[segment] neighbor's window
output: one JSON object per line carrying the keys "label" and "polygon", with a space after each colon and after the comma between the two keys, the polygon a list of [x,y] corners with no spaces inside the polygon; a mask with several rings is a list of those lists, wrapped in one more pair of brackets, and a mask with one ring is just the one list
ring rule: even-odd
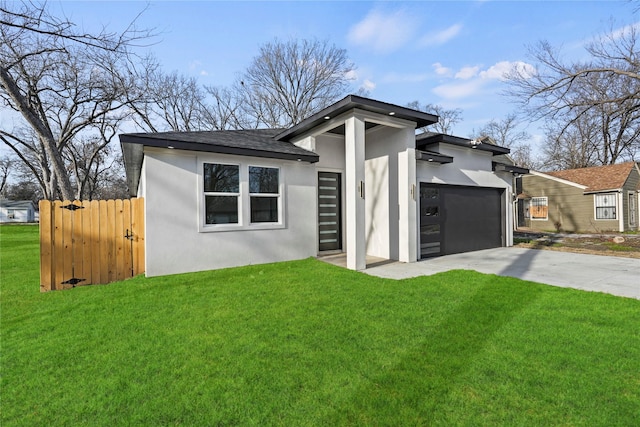
{"label": "neighbor's window", "polygon": [[15,219],[15,210],[11,209],[8,209],[7,212],[7,218],[10,219]]}
{"label": "neighbor's window", "polygon": [[204,172],[203,176],[204,182],[205,208],[205,224],[238,224],[238,217],[240,188],[239,179],[239,166],[235,165],[208,163],[204,163]]}
{"label": "neighbor's window", "polygon": [[616,193],[607,193],[605,194],[596,194],[595,199],[596,219],[609,220],[614,220],[617,218],[616,213],[617,201],[617,197]]}
{"label": "neighbor's window", "polygon": [[249,166],[249,185],[250,199],[251,223],[265,223],[278,222],[279,218],[278,209],[280,194],[279,168]]}
{"label": "neighbor's window", "polygon": [[544,220],[548,219],[548,197],[533,197],[530,202],[529,211],[531,219]]}

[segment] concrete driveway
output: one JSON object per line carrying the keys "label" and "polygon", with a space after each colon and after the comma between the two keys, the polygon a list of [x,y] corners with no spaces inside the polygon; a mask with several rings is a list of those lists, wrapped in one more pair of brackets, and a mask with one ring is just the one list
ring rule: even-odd
{"label": "concrete driveway", "polygon": [[456,269],[467,269],[489,274],[508,276],[550,285],[590,291],[602,292],[625,297],[640,299],[640,259],[626,258],[510,247],[508,248],[498,248],[432,258],[414,263],[393,263],[373,265],[364,271],[368,274],[381,277],[399,279],[433,274]]}

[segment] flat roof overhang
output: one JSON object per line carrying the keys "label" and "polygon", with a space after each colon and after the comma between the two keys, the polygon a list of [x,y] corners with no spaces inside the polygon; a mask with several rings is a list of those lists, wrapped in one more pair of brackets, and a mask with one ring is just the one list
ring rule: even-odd
{"label": "flat roof overhang", "polygon": [[504,172],[508,172],[513,174],[522,175],[529,174],[529,169],[512,165],[496,162],[492,162],[493,171]]}
{"label": "flat roof overhang", "polygon": [[317,126],[321,125],[328,120],[353,109],[358,109],[386,116],[390,116],[410,121],[415,122],[417,128],[427,126],[438,122],[438,116],[404,107],[354,95],[349,95],[341,100],[315,114],[290,128],[275,136],[275,139],[283,141],[290,141],[294,138],[309,131]]}
{"label": "flat roof overhang", "polygon": [[442,164],[453,163],[453,157],[433,152],[420,150],[416,150],[416,159],[419,160],[436,163]]}
{"label": "flat roof overhang", "polygon": [[437,134],[433,135],[428,134],[424,135],[418,135],[416,138],[416,148],[420,149],[425,148],[431,145],[442,143],[484,151],[491,152],[493,155],[510,154],[510,149],[496,145],[484,143],[474,140],[443,134]]}

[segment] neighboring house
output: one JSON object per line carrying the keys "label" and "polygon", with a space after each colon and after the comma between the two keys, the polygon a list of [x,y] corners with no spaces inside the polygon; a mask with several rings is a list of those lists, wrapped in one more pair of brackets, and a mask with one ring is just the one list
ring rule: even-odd
{"label": "neighboring house", "polygon": [[145,221],[146,275],[151,276],[298,259],[329,253],[346,253],[347,268],[359,270],[366,269],[366,255],[412,263],[425,257],[511,245],[513,228],[512,175],[527,171],[497,162],[495,157],[510,152],[506,148],[442,134],[415,135],[416,128],[436,123],[438,116],[374,100],[350,95],[289,129],[120,134],[130,194],[145,198]]}
{"label": "neighboring house", "polygon": [[522,192],[519,196],[518,209],[518,225],[536,230],[553,231],[559,230],[573,232],[601,232],[610,231],[621,232],[639,229],[639,216],[638,197],[640,189],[640,168],[634,161],[620,164],[543,173],[533,171],[522,178]]}
{"label": "neighboring house", "polygon": [[33,202],[29,200],[24,201],[13,201],[2,199],[4,200],[0,200],[0,223],[17,222],[35,222],[37,213],[36,208]]}

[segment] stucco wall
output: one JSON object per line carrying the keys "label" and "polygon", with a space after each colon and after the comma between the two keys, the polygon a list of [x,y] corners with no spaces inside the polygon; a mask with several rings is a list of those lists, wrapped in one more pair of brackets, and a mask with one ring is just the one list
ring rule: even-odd
{"label": "stucco wall", "polygon": [[[316,255],[316,186],[315,167],[309,163],[203,153],[197,154],[173,150],[146,148],[141,191],[145,197],[146,235],[146,276],[153,276],[298,259]],[[201,199],[198,166],[202,161],[244,164],[259,166],[280,167],[283,185],[282,204],[283,224],[273,229],[252,229],[250,224],[243,230],[213,231],[202,231]]]}

